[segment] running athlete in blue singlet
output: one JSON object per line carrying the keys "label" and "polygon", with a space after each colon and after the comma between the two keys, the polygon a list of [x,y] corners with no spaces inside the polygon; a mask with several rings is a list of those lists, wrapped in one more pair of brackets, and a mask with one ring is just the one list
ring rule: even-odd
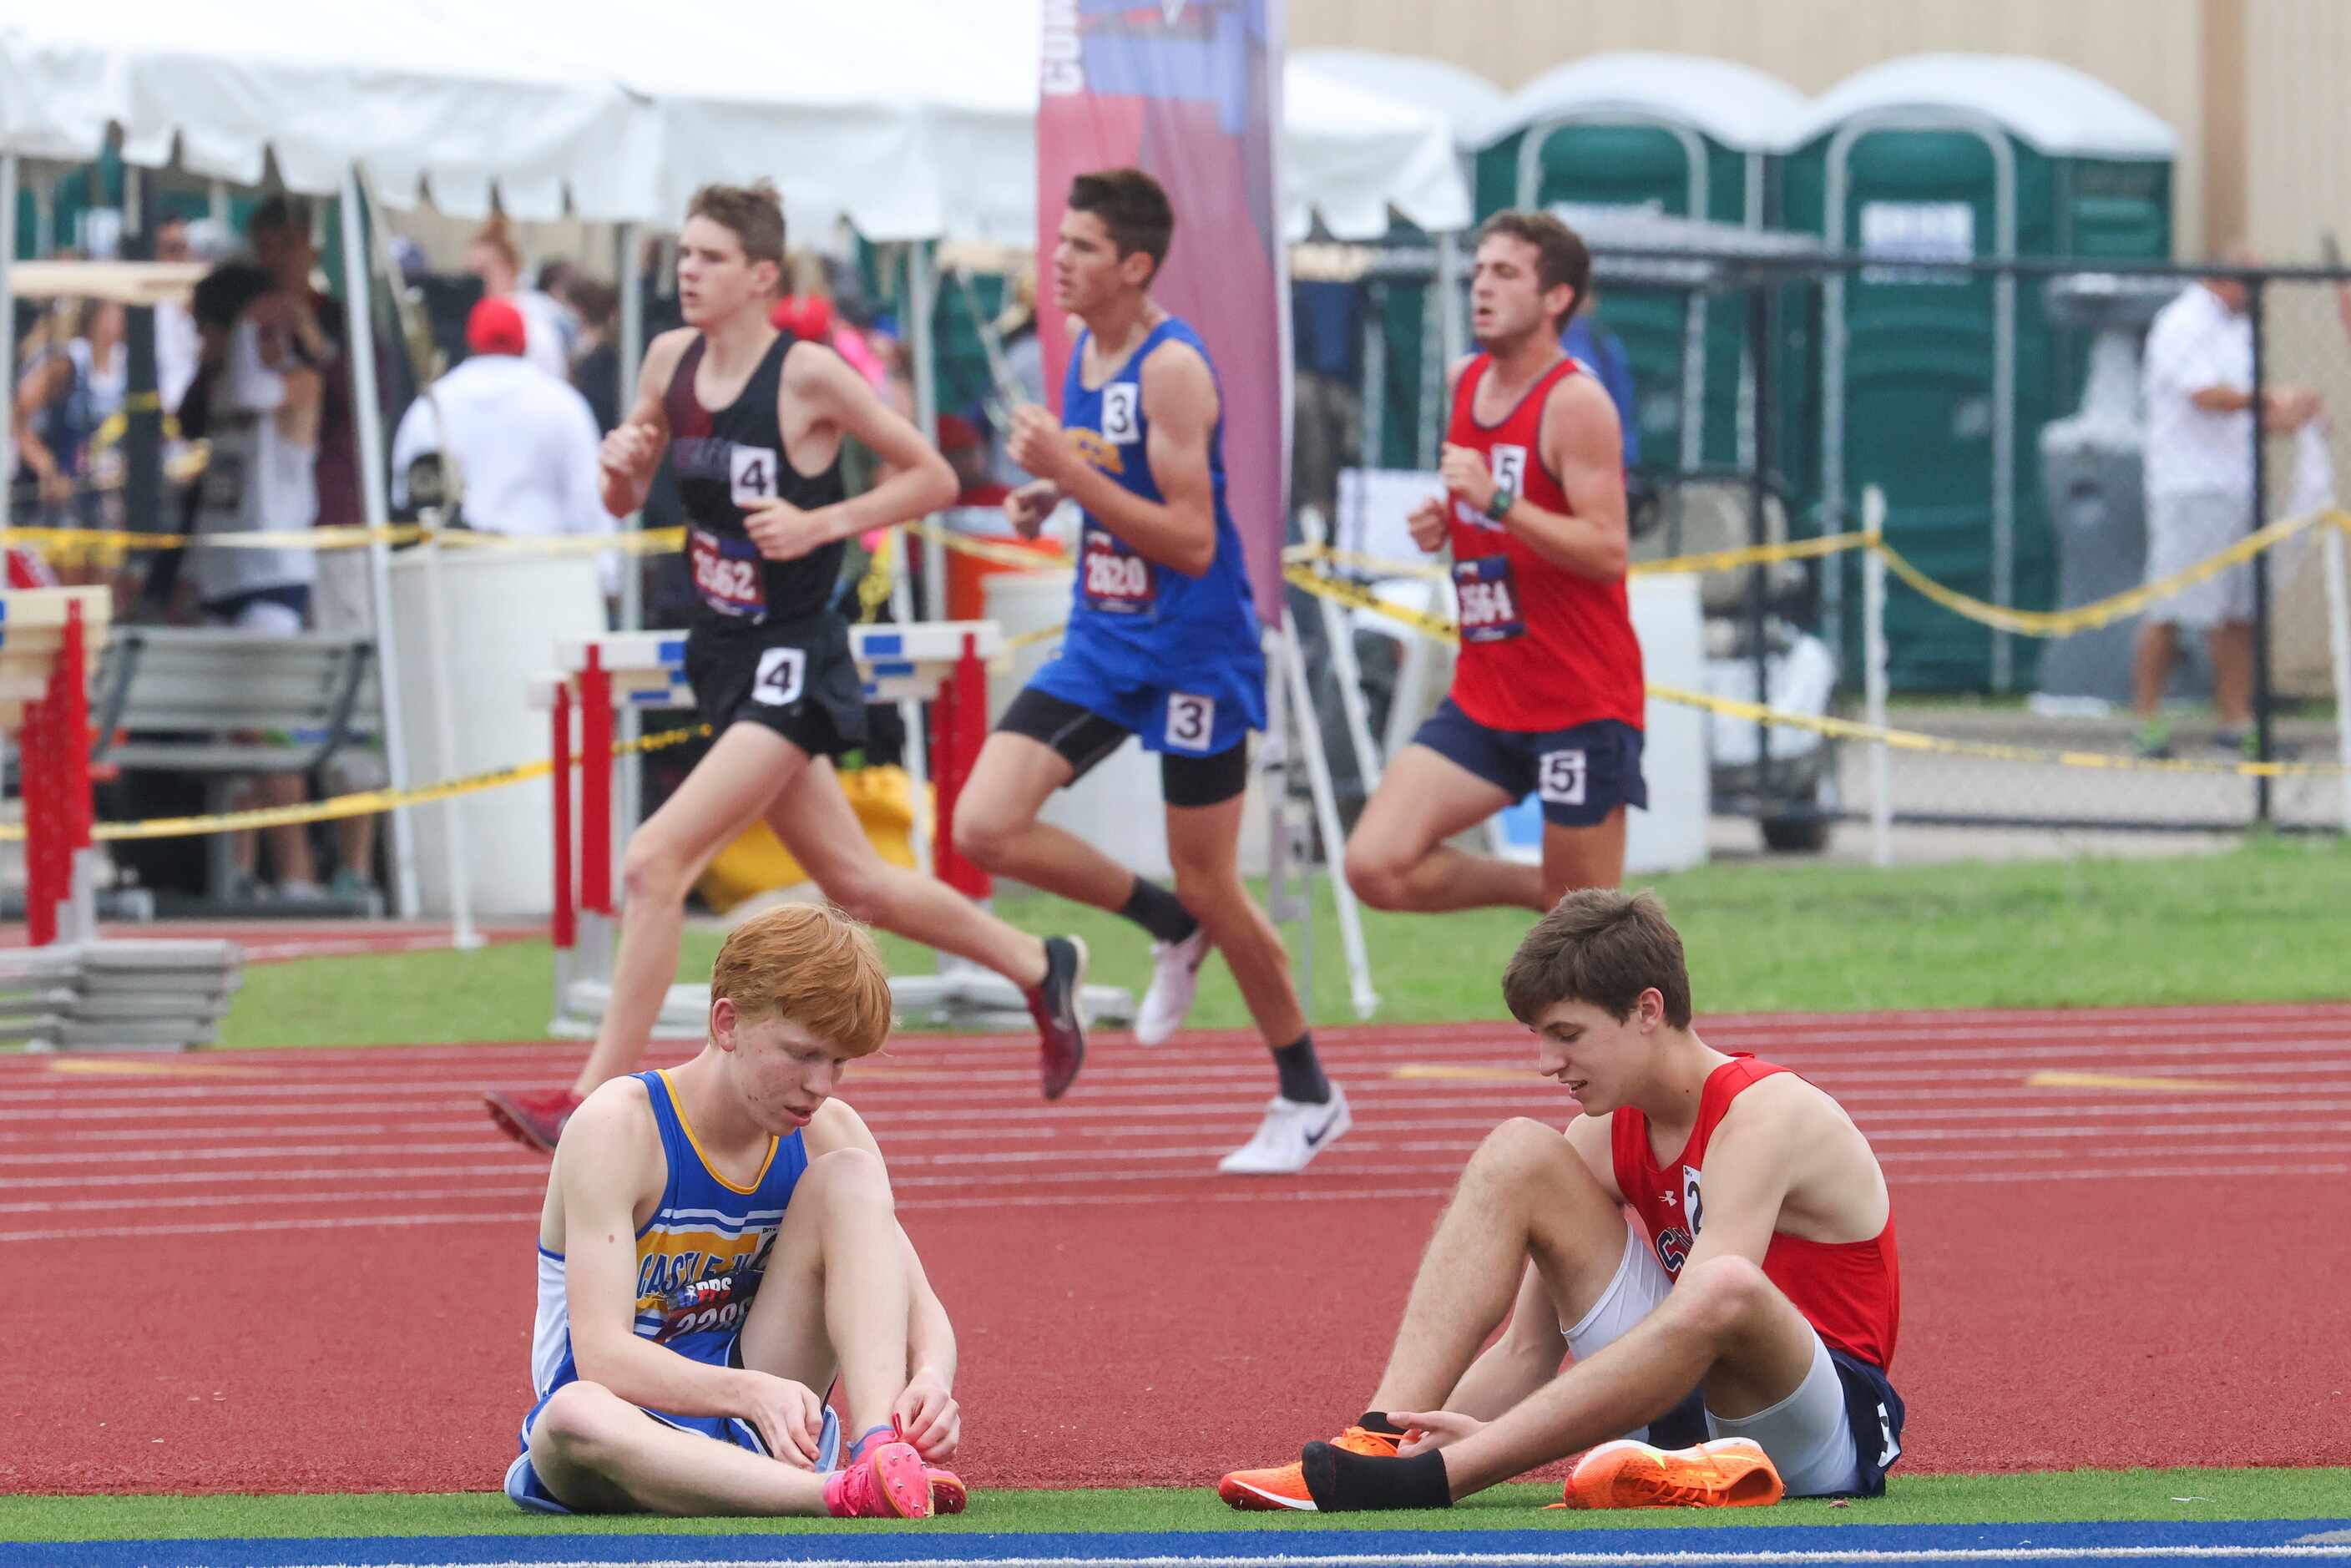
{"label": "running athlete in blue singlet", "polygon": [[[1219,1164],[1229,1174],[1296,1172],[1348,1128],[1347,1103],[1318,1066],[1278,935],[1242,882],[1236,857],[1250,730],[1264,727],[1266,669],[1239,538],[1227,500],[1219,384],[1198,333],[1158,307],[1147,291],[1173,238],[1174,214],[1164,192],[1149,175],[1128,168],[1080,176],[1072,184],[1053,260],[1056,303],[1084,324],[1067,371],[1061,420],[1034,406],[1016,412],[1011,457],[1038,478],[1006,502],[1013,525],[1031,538],[1064,498],[1082,510],[1072,612],[1061,651],[1006,710],[957,802],[956,845],[976,864],[1130,918],[1155,936],[1155,977],[1136,1024],[1140,1043],[1159,1044],[1184,1020],[1207,947],[1221,949],[1276,1061],[1280,1088],[1255,1137]],[[1174,892],[1136,875],[1092,846],[1036,820],[1042,803],[1133,737],[1159,754]]]}
{"label": "running athlete in blue singlet", "polygon": [[[887,976],[869,935],[830,906],[789,905],[763,914],[731,933],[714,967],[709,1032],[703,1052],[680,1067],[611,1080],[594,1092],[563,1129],[538,1228],[538,1297],[532,1347],[533,1396],[504,1489],[517,1505],[542,1511],[924,1517],[963,1508],[962,1481],[925,1463],[952,1458],[959,1440],[954,1331],[892,1208],[888,1176],[874,1139],[854,1111],[832,1096],[846,1065],[885,1043],[892,1012]],[[838,1378],[852,1441],[823,1397]]]}

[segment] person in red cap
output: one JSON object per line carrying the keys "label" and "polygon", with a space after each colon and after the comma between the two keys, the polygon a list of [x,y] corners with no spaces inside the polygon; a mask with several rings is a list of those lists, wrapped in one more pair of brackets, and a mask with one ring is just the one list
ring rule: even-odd
{"label": "person in red cap", "polygon": [[[528,361],[527,319],[512,299],[492,296],[477,302],[467,319],[466,340],[471,356],[436,381],[409,408],[396,431],[392,451],[392,501],[400,512],[437,506],[444,522],[459,519],[482,531],[537,537],[612,534],[614,524],[601,504],[593,478],[600,434],[588,402],[577,390]],[[618,562],[609,555],[602,562],[603,591],[609,596],[618,590]]]}

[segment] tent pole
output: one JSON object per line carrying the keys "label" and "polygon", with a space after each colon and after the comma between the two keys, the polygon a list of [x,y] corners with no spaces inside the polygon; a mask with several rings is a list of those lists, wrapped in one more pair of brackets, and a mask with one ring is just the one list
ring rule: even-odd
{"label": "tent pole", "polygon": [[[346,291],[346,318],[363,515],[374,536],[368,548],[383,732],[390,787],[403,792],[412,783],[401,697],[401,675],[390,591],[390,549],[382,536],[389,524],[381,409],[378,402],[370,269],[364,243],[360,190],[354,168],[345,172],[339,203]],[[413,809],[401,805],[391,811],[396,908],[402,919],[415,919],[420,906]]]}

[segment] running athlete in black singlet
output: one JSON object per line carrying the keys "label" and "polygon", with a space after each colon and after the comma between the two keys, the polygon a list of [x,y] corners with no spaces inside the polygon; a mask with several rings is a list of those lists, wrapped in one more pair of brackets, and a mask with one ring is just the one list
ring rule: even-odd
{"label": "running athlete in black singlet", "polygon": [[[676,791],[631,838],[623,866],[625,894],[611,996],[591,1055],[569,1091],[489,1095],[494,1120],[522,1140],[550,1150],[571,1110],[595,1087],[636,1067],[677,966],[684,896],[714,855],[753,821],[762,819],[828,896],[856,917],[996,970],[1024,989],[1040,1030],[1045,1094],[1057,1099],[1075,1076],[1084,1051],[1077,1002],[1087,957],[1076,938],[1039,939],[1013,929],[928,875],[890,865],[874,850],[841,791],[831,759],[863,742],[863,695],[844,620],[829,606],[848,538],[903,523],[950,504],[956,482],[945,459],[831,348],[778,332],[768,319],[784,258],[783,213],[773,187],[706,186],[693,198],[680,238],[679,297],[685,325],[649,344],[633,407],[601,451],[602,501],[616,517],[639,509],[665,450],[679,480],[698,607],[686,650],[686,672],[716,742]],[[840,445],[852,435],[876,454],[892,476],[863,496],[846,499],[840,476]]]}

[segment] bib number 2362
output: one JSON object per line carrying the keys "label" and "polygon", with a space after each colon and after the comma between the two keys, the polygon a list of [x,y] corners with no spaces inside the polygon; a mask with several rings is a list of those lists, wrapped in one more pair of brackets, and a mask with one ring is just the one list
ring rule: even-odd
{"label": "bib number 2362", "polygon": [[1153,567],[1149,559],[1123,549],[1109,535],[1091,530],[1086,533],[1081,566],[1084,601],[1093,610],[1114,614],[1142,614],[1153,609],[1154,596]]}
{"label": "bib number 2362", "polygon": [[1495,555],[1458,561],[1453,569],[1458,603],[1459,636],[1465,643],[1492,643],[1522,636],[1526,630],[1509,557]]}
{"label": "bib number 2362", "polygon": [[759,559],[747,540],[726,540],[696,528],[687,536],[695,589],[708,606],[725,615],[755,616],[766,610]]}

